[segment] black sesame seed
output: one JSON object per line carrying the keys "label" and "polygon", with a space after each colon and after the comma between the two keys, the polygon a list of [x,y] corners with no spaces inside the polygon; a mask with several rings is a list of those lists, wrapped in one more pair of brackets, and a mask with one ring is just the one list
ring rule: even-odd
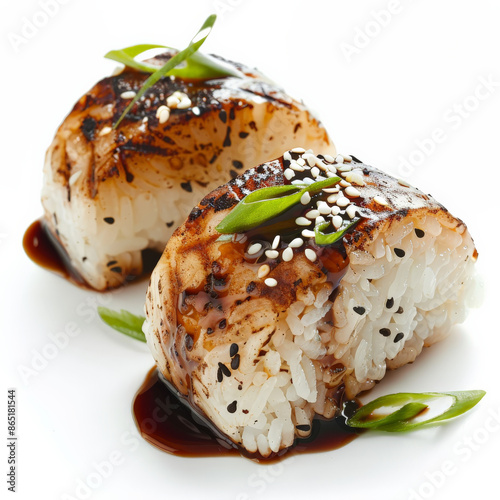
{"label": "black sesame seed", "polygon": [[395,336],[394,341],[394,343],[396,343],[402,340],[404,336],[405,335],[401,332],[400,332]]}
{"label": "black sesame seed", "polygon": [[366,310],[364,307],[360,306],[357,306],[353,307],[354,312],[355,312],[360,315],[361,315],[365,314]]}
{"label": "black sesame seed", "polygon": [[242,413],[247,414],[249,413],[249,410],[248,409],[244,409],[243,408]]}
{"label": "black sesame seed", "polygon": [[391,298],[386,301],[386,308],[391,309],[394,305],[394,298]]}
{"label": "black sesame seed", "polygon": [[233,167],[237,169],[241,169],[243,168],[243,164],[242,162],[237,160],[233,160],[232,163]]}
{"label": "black sesame seed", "polygon": [[240,132],[239,135],[240,138],[244,139],[250,134],[247,132]]}
{"label": "black sesame seed", "polygon": [[235,400],[227,406],[227,411],[230,413],[235,413],[237,408],[237,401]]}
{"label": "black sesame seed", "polygon": [[112,260],[108,262],[107,265],[108,267],[117,264],[117,261],[116,260]]}
{"label": "black sesame seed", "polygon": [[238,173],[234,170],[231,169],[230,172],[229,172],[232,179],[236,178],[238,175]]}
{"label": "black sesame seed", "polygon": [[194,341],[193,337],[191,335],[187,334],[185,337],[185,345],[188,351],[190,351],[193,349]]}
{"label": "black sesame seed", "polygon": [[389,328],[383,328],[379,330],[379,333],[385,337],[386,337],[390,336],[391,332]]}
{"label": "black sesame seed", "polygon": [[188,181],[180,184],[181,188],[187,192],[192,192],[192,187],[190,181]]}
{"label": "black sesame seed", "polygon": [[227,324],[227,320],[225,319],[224,319],[220,321],[218,326],[219,326],[220,329],[224,329],[225,328]]}
{"label": "black sesame seed", "polygon": [[396,312],[396,314],[402,314],[404,311],[404,309],[400,306]]}
{"label": "black sesame seed", "polygon": [[236,354],[231,361],[231,367],[233,370],[237,370],[239,368],[240,360],[240,354]]}
{"label": "black sesame seed", "polygon": [[211,328],[208,328],[206,333],[209,335],[213,333],[215,331]]}
{"label": "black sesame seed", "polygon": [[230,119],[233,120],[235,119],[235,109],[233,106],[230,110],[229,115]]}
{"label": "black sesame seed", "polygon": [[231,131],[231,127],[228,126],[227,129],[226,135],[223,143],[223,147],[227,147],[231,146],[231,141],[230,137]]}
{"label": "black sesame seed", "polygon": [[252,281],[251,281],[247,287],[246,290],[247,293],[251,293],[256,287],[256,283]]}
{"label": "black sesame seed", "polygon": [[403,258],[405,255],[405,251],[402,249],[398,248],[394,248],[394,252],[398,257]]}
{"label": "black sesame seed", "polygon": [[[242,390],[242,386],[240,383],[238,386],[238,390]],[[244,409],[243,411],[245,411]]]}
{"label": "black sesame seed", "polygon": [[219,361],[218,366],[219,368],[225,376],[230,377],[231,375],[231,373],[228,367],[222,363],[220,362]]}
{"label": "black sesame seed", "polygon": [[172,222],[167,222],[166,225],[168,228],[172,227],[174,223],[174,221],[170,221]]}
{"label": "black sesame seed", "polygon": [[416,228],[415,231],[416,236],[419,238],[423,238],[425,236],[425,232],[423,230]]}
{"label": "black sesame seed", "polygon": [[222,122],[225,123],[227,122],[227,114],[225,110],[223,108],[219,113],[219,117]]}
{"label": "black sesame seed", "polygon": [[82,256],[82,262],[85,262],[87,259],[88,258],[84,256],[83,258]]}
{"label": "black sesame seed", "polygon": [[231,357],[235,356],[238,352],[239,348],[238,344],[234,343],[232,343],[230,347],[230,357]]}
{"label": "black sesame seed", "polygon": [[112,217],[106,217],[103,219],[106,223],[111,224],[113,224],[115,221],[116,220]]}
{"label": "black sesame seed", "polygon": [[309,424],[301,424],[296,426],[296,429],[300,431],[304,431],[305,432],[310,431],[311,427]]}
{"label": "black sesame seed", "polygon": [[217,371],[217,380],[219,383],[222,382],[223,378],[223,374],[221,368],[219,367]]}
{"label": "black sesame seed", "polygon": [[120,274],[122,273],[122,268],[120,266],[116,266],[109,269],[112,271]]}

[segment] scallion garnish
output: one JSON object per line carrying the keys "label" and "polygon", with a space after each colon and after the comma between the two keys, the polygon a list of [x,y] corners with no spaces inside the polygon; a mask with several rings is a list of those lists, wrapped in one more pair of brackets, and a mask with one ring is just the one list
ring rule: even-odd
{"label": "scallion garnish", "polygon": [[248,231],[276,217],[300,202],[302,195],[307,192],[314,195],[323,189],[334,185],[341,181],[341,177],[332,177],[308,185],[304,184],[286,185],[267,187],[256,190],[244,197],[236,206],[219,224],[216,228],[218,232],[226,234],[242,232]]}
{"label": "scallion garnish", "polygon": [[[105,57],[121,62],[141,71],[152,72],[151,76],[145,81],[135,96],[112,128],[117,127],[133,106],[145,93],[148,89],[164,76],[169,75],[180,76],[184,78],[203,79],[225,76],[241,76],[227,66],[213,58],[196,53],[210,33],[216,19],[216,15],[212,15],[207,18],[198,32],[192,39],[187,47],[168,60],[160,69],[146,63],[134,60],[140,53],[153,48],[159,48],[163,46],[147,44],[134,46],[108,52]],[[178,67],[181,63],[185,63],[183,67]]]}
{"label": "scallion garnish", "polygon": [[334,243],[344,236],[348,230],[354,226],[360,219],[356,217],[348,224],[334,232],[328,233],[324,233],[323,230],[330,226],[330,222],[326,221],[315,226],[315,241],[317,245],[321,246],[330,245]]}
{"label": "scallion garnish", "polygon": [[146,342],[145,336],[142,330],[142,326],[145,320],[145,317],[135,315],[123,309],[119,312],[103,307],[98,307],[98,313],[102,320],[108,325],[118,331],[137,340],[144,342]]}
{"label": "scallion garnish", "polygon": [[[470,391],[464,391],[441,393],[399,393],[380,397],[360,408],[346,422],[348,426],[389,432],[399,432],[412,430],[431,425],[441,423],[464,413],[476,405],[486,393],[480,389]],[[436,416],[427,419],[417,420],[417,417],[429,408],[429,403],[443,398],[452,398],[451,405],[444,411]],[[395,411],[388,414],[373,414],[376,410],[388,407],[400,407]]]}

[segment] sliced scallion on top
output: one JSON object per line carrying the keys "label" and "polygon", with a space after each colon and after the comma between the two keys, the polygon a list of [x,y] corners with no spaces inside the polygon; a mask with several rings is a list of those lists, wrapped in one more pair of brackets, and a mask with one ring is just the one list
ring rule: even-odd
{"label": "sliced scallion on top", "polygon": [[300,202],[301,198],[304,193],[315,194],[319,192],[323,189],[334,185],[341,181],[341,177],[333,177],[309,184],[305,184],[285,185],[266,187],[256,190],[244,197],[236,206],[219,224],[216,228],[218,232],[226,234],[232,233],[245,232],[258,226],[276,217]]}
{"label": "sliced scallion on top", "polygon": [[142,342],[146,342],[145,336],[142,330],[142,326],[145,320],[145,317],[135,315],[123,309],[119,312],[103,307],[98,307],[98,313],[100,317],[107,325],[120,332],[126,335]]}
{"label": "sliced scallion on top", "polygon": [[[147,78],[133,99],[113,126],[115,130],[123,119],[138,100],[142,98],[146,91],[164,76],[173,74],[187,78],[211,78],[230,75],[236,76],[234,70],[230,69],[216,59],[196,53],[210,33],[216,19],[216,15],[212,15],[207,18],[198,32],[192,39],[189,44],[184,50],[180,51],[158,69],[147,63],[135,61],[135,57],[146,50],[154,48],[161,48],[162,46],[147,44],[130,47],[124,49],[108,52],[105,57],[121,62],[141,71],[152,72],[151,76]],[[181,63],[185,63],[183,67],[178,67]]]}

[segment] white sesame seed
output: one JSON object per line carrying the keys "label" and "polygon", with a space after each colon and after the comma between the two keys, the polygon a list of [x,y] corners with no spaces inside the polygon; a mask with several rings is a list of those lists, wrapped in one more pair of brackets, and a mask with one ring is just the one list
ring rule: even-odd
{"label": "white sesame seed", "polygon": [[189,97],[185,96],[187,97],[181,99],[181,100],[177,105],[177,109],[186,109],[190,107],[192,103]]}
{"label": "white sesame seed", "polygon": [[334,172],[328,171],[326,174],[328,178],[336,177],[336,175],[337,177],[336,172]]}
{"label": "white sesame seed", "polygon": [[316,158],[316,162],[315,163],[316,167],[320,168],[321,170],[326,171],[327,169],[327,164],[323,162],[320,158]]}
{"label": "white sesame seed", "polygon": [[294,179],[296,180],[292,180],[291,183],[293,185],[303,185],[304,183],[304,181],[300,179]]}
{"label": "white sesame seed", "polygon": [[338,154],[335,159],[336,163],[340,164],[344,163],[344,157],[340,154]]}
{"label": "white sesame seed", "polygon": [[99,133],[99,136],[103,136],[109,134],[112,130],[112,128],[108,126],[104,126]]}
{"label": "white sesame seed", "polygon": [[199,108],[199,107],[196,106],[192,108],[192,111],[194,115],[199,116],[201,112]]}
{"label": "white sesame seed", "polygon": [[270,270],[270,269],[269,265],[265,264],[259,268],[257,275],[258,275],[258,278],[262,278],[269,274]]}
{"label": "white sesame seed", "polygon": [[351,219],[354,218],[358,209],[359,208],[355,205],[351,205],[346,208],[346,213]]}
{"label": "white sesame seed", "polygon": [[304,177],[303,182],[304,183],[309,185],[314,183],[315,181],[315,180],[309,177]]}
{"label": "white sesame seed", "polygon": [[305,254],[306,258],[312,262],[313,262],[316,260],[317,256],[313,249],[308,248],[305,250]]}
{"label": "white sesame seed", "polygon": [[179,103],[181,102],[181,98],[174,92],[175,93],[167,97],[166,102],[167,106],[171,108],[176,108]]}
{"label": "white sesame seed", "polygon": [[309,193],[310,192],[304,192],[302,196],[301,197],[300,201],[302,205],[306,205],[311,202],[311,197]]}
{"label": "white sesame seed", "polygon": [[289,151],[286,151],[283,155],[284,160],[291,161],[292,159],[292,158]]}
{"label": "white sesame seed", "polygon": [[300,154],[305,153],[306,150],[304,148],[300,147],[296,147],[291,150],[292,153],[296,153]]}
{"label": "white sesame seed", "polygon": [[327,168],[328,172],[330,172],[336,174],[337,172],[337,170],[335,166],[333,165],[328,165]]}
{"label": "white sesame seed", "polygon": [[262,244],[260,243],[256,243],[252,244],[248,247],[247,252],[249,255],[253,255],[259,252],[262,248]]}
{"label": "white sesame seed", "polygon": [[352,161],[352,157],[349,155],[343,155],[345,163],[346,162],[350,162]]}
{"label": "white sesame seed", "polygon": [[267,250],[265,253],[265,255],[269,258],[274,259],[278,257],[279,256],[279,252],[276,250]]}
{"label": "white sesame seed", "polygon": [[280,235],[276,235],[273,241],[271,249],[277,249],[279,245],[280,241]]}
{"label": "white sesame seed", "polygon": [[332,223],[336,229],[338,229],[342,226],[343,222],[343,218],[339,215],[336,215],[332,217]]}
{"label": "white sesame seed", "polygon": [[325,223],[326,221],[324,217],[320,215],[321,216],[316,217],[315,222],[315,226],[317,226],[317,225]]}
{"label": "white sesame seed", "polygon": [[287,247],[282,253],[282,257],[283,261],[288,262],[292,260],[293,256],[293,249],[289,247]]}
{"label": "white sesame seed", "polygon": [[304,166],[306,164],[306,160],[305,162],[304,158],[300,157],[302,158],[299,158],[296,160],[299,165]]}
{"label": "white sesame seed", "polygon": [[310,220],[305,217],[297,217],[299,218],[295,219],[295,224],[299,226],[307,226],[311,224],[312,222],[312,220]]}
{"label": "white sesame seed", "polygon": [[[345,188],[351,186],[351,183],[350,183],[344,179],[339,182],[340,186]],[[344,175],[346,174],[341,174]]]}
{"label": "white sesame seed", "polygon": [[69,179],[69,184],[72,185],[77,181],[77,179],[81,176],[82,172],[83,171],[79,170],[71,175]]}
{"label": "white sesame seed", "polygon": [[334,215],[338,215],[341,211],[340,207],[339,207],[335,205],[336,206],[332,206],[332,214]]}
{"label": "white sesame seed", "polygon": [[303,245],[304,241],[300,238],[294,238],[289,244],[289,248],[298,248]]}
{"label": "white sesame seed", "polygon": [[295,175],[294,171],[289,168],[288,168],[284,171],[284,175],[287,180],[291,180]]}
{"label": "white sesame seed", "polygon": [[322,181],[327,179],[326,178],[326,177],[319,175],[318,175],[315,180],[316,180],[316,182]]}
{"label": "white sesame seed", "polygon": [[320,172],[319,168],[318,168],[314,166],[314,167],[311,168],[311,174],[314,178],[318,177],[318,176]]}
{"label": "white sesame seed", "polygon": [[347,198],[343,196],[341,196],[336,202],[336,204],[340,207],[346,207],[350,204],[350,200]]}
{"label": "white sesame seed", "polygon": [[338,193],[340,188],[337,186],[329,188],[323,188],[322,191],[329,194],[334,193]]}
{"label": "white sesame seed", "polygon": [[410,187],[410,184],[406,182],[406,181],[402,179],[398,179],[398,183],[403,186],[406,187]]}
{"label": "white sesame seed", "polygon": [[307,149],[305,152],[305,154],[313,154],[313,150],[311,149]]}
{"label": "white sesame seed", "polygon": [[323,201],[319,201],[317,204],[317,208],[320,214],[323,215],[327,215],[331,213],[331,208],[327,203]]}
{"label": "white sesame seed", "polygon": [[303,157],[307,162],[310,167],[314,167],[316,163],[317,159],[317,158],[314,154],[310,154],[310,153],[308,154],[304,154]]}
{"label": "white sesame seed", "polygon": [[359,197],[361,194],[359,190],[352,186],[348,186],[344,191],[344,193],[349,196],[355,197]]}
{"label": "white sesame seed", "polygon": [[337,167],[336,167],[338,172],[347,172],[352,170],[352,166],[348,164],[343,164],[341,165],[337,165]]}
{"label": "white sesame seed", "polygon": [[356,171],[348,172],[345,177],[347,181],[359,186],[365,186],[366,184],[359,170]]}
{"label": "white sesame seed", "polygon": [[120,94],[120,97],[123,99],[132,99],[136,96],[136,92],[134,91],[125,91]]}
{"label": "white sesame seed", "polygon": [[381,196],[378,195],[374,197],[373,200],[374,201],[379,204],[385,206],[389,205],[389,204],[386,199]]}
{"label": "white sesame seed", "polygon": [[332,204],[336,203],[339,198],[341,195],[338,193],[334,193],[327,198],[327,202]]}
{"label": "white sesame seed", "polygon": [[301,235],[306,238],[316,237],[315,236],[315,232],[311,230],[307,229],[303,229],[305,230],[302,230]]}
{"label": "white sesame seed", "polygon": [[290,164],[290,168],[296,171],[302,172],[305,170],[303,166],[299,165],[297,162],[292,160],[292,161]]}
{"label": "white sesame seed", "polygon": [[168,120],[170,116],[170,109],[166,106],[162,105],[157,109],[156,116],[158,119],[160,124],[166,123]]}
{"label": "white sesame seed", "polygon": [[275,287],[277,285],[277,281],[273,278],[268,278],[265,280],[265,284],[270,287]]}
{"label": "white sesame seed", "polygon": [[306,213],[306,217],[309,219],[314,219],[320,215],[320,214],[319,210],[315,209],[311,210]]}
{"label": "white sesame seed", "polygon": [[330,155],[326,154],[324,155],[323,155],[325,160],[330,163],[334,163],[335,159]]}

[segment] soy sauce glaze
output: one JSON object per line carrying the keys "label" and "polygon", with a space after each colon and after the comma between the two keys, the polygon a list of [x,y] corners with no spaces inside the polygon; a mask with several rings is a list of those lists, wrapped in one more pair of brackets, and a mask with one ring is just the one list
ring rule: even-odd
{"label": "soy sauce glaze", "polygon": [[[55,273],[80,287],[93,290],[85,281],[74,268],[66,251],[46,227],[42,219],[38,219],[29,226],[24,235],[23,240],[23,247],[28,257],[36,264],[45,269]],[[149,276],[161,256],[160,252],[150,249],[142,250],[143,272],[140,277],[127,277],[126,281],[129,281]]]}
{"label": "soy sauce glaze", "polygon": [[[224,436],[205,418],[194,412],[187,404],[183,396],[178,395],[175,389],[161,376],[156,368],[152,368],[136,395],[133,404],[133,411],[137,427],[144,439],[161,450],[176,455],[187,457],[204,457],[226,455],[243,455],[254,460],[269,463],[294,454],[325,451],[337,449],[347,444],[356,438],[361,432],[345,426],[345,421],[348,415],[342,415],[330,420],[315,418],[311,435],[304,439],[297,439],[293,447],[288,451],[284,450],[264,460],[260,455],[250,454],[239,448]],[[360,406],[355,400],[346,404],[346,412],[352,412]]]}

